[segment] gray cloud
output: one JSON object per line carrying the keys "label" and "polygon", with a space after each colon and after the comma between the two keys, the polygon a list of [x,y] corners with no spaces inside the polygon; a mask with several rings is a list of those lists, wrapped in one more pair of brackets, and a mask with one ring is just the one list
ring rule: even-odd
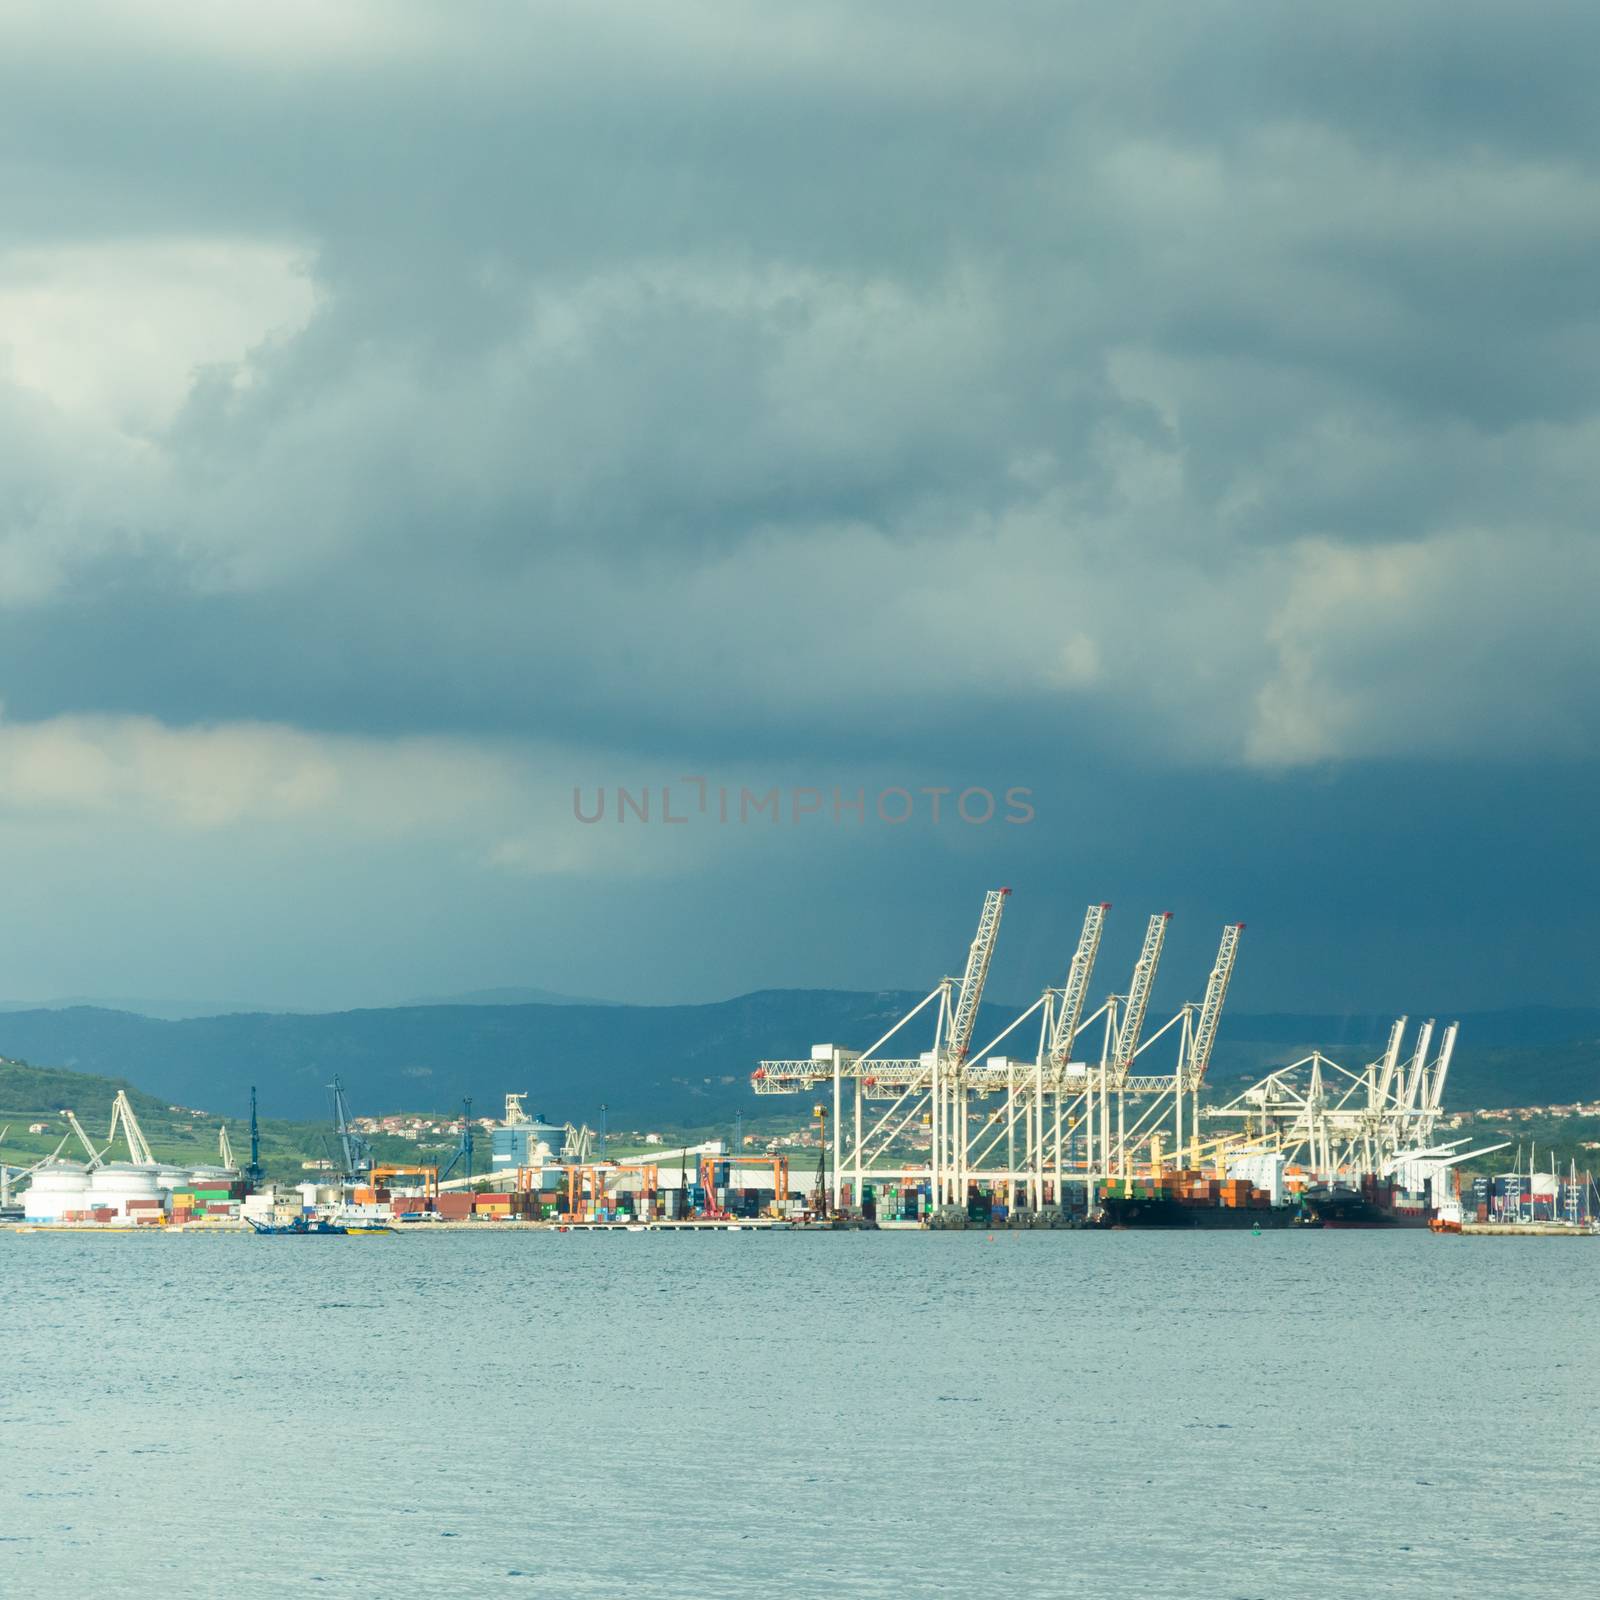
{"label": "gray cloud", "polygon": [[[436,735],[693,764],[808,761],[845,774],[885,760],[933,778],[962,760],[1116,792],[1254,773],[1257,826],[1288,774],[1421,760],[1503,772],[1512,763],[1595,760],[1596,370],[1600,170],[1590,73],[1600,22],[1586,5],[1369,4],[1308,13],[1222,3],[1069,13],[1045,4],[750,7],[684,4],[454,8],[408,3],[223,18],[207,7],[110,5],[72,27],[42,11],[4,25],[0,120],[8,210],[0,264],[0,331],[0,698],[12,723],[94,712],[183,724],[274,722],[326,737]],[[1028,845],[1041,874],[1070,846],[1057,836]],[[1343,847],[1356,854],[1387,824],[1374,812]],[[1463,839],[1495,825],[1461,811]]]}

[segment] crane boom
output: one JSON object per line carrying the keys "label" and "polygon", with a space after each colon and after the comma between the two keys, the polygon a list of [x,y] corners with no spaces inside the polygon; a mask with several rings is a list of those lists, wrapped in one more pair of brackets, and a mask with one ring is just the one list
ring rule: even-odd
{"label": "crane boom", "polygon": [[[62,1108],[61,1113],[87,1154],[88,1160],[87,1165],[91,1170],[102,1164],[102,1152],[96,1150],[73,1112],[70,1108]],[[112,1126],[115,1131],[115,1112]]]}
{"label": "crane boom", "polygon": [[222,1164],[226,1169],[234,1166],[233,1153],[225,1123],[219,1126],[219,1152]]}
{"label": "crane boom", "polygon": [[1114,1080],[1119,1083],[1125,1081],[1136,1053],[1171,913],[1154,914],[1150,919],[1142,949],[1134,970],[1123,1016],[1118,1032],[1113,1064]]}
{"label": "crane boom", "polygon": [[462,1121],[462,1131],[457,1149],[452,1155],[449,1162],[440,1175],[440,1181],[448,1179],[458,1163],[464,1159],[466,1163],[466,1176],[469,1181],[472,1177],[474,1146],[471,1116],[472,1098],[466,1096],[463,1100]]}
{"label": "crane boom", "polygon": [[1402,1109],[1409,1113],[1417,1109],[1417,1098],[1427,1060],[1427,1054],[1435,1021],[1430,1017],[1422,1026],[1419,1032],[1411,1064],[1407,1072],[1404,1087]]}
{"label": "crane boom", "polygon": [[347,1102],[340,1077],[336,1074],[330,1086],[333,1097],[335,1132],[340,1144],[346,1178],[353,1181],[363,1179],[369,1172],[372,1165],[370,1147],[367,1141],[352,1125]]}
{"label": "crane boom", "polygon": [[1072,1045],[1080,1024],[1088,987],[1100,944],[1106,912],[1110,909],[1109,903],[1088,906],[1078,944],[1061,996],[1049,1047],[1049,1059],[1053,1072],[1059,1074],[1068,1065]]}
{"label": "crane boom", "polygon": [[966,967],[956,1004],[947,1045],[947,1054],[959,1064],[965,1057],[971,1038],[997,935],[1005,898],[1010,894],[1009,888],[987,891],[976,935],[970,948]]}
{"label": "crane boom", "polygon": [[1245,926],[1241,923],[1224,926],[1216,963],[1210,975],[1191,1044],[1185,1077],[1185,1088],[1192,1093],[1198,1088],[1204,1077],[1220,1023],[1220,1017],[1236,959],[1239,941]]}
{"label": "crane boom", "polygon": [[1441,1109],[1444,1086],[1446,1081],[1460,1023],[1452,1021],[1446,1030],[1426,1088],[1426,1110],[1436,1114]]}
{"label": "crane boom", "polygon": [[152,1150],[134,1113],[125,1091],[119,1090],[114,1100],[108,1141],[113,1141],[120,1121],[129,1152],[130,1161],[136,1164],[151,1165],[156,1164]]}
{"label": "crane boom", "polygon": [[1371,1103],[1374,1110],[1387,1107],[1389,1094],[1397,1064],[1405,1027],[1408,1018],[1402,1014],[1394,1023],[1379,1071]]}

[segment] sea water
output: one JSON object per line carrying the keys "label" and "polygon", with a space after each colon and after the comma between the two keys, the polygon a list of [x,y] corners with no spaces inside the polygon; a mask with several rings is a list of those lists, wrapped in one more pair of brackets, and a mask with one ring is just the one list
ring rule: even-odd
{"label": "sea water", "polygon": [[1588,1592],[1600,1573],[1600,1493],[1594,1484],[1600,1368],[1600,1242],[1440,1238],[1424,1233],[430,1233],[364,1239],[0,1234],[0,1594],[377,1596],[722,1597],[1501,1596]]}

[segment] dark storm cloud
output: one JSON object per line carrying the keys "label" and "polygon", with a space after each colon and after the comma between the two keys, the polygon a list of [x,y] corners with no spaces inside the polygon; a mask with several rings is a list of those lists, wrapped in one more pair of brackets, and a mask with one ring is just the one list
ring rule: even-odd
{"label": "dark storm cloud", "polygon": [[[1007,842],[1016,864],[1069,897],[1094,840],[1124,880],[1144,838],[1150,874],[1271,892],[1250,862],[1283,811],[1319,822],[1260,856],[1339,902],[1365,869],[1427,848],[1548,886],[1546,867],[1462,786],[1594,757],[1600,344],[1600,118],[1590,84],[1600,18],[1589,4],[1011,6],[431,5],[395,4],[223,14],[208,6],[103,5],[75,27],[36,10],[0,37],[0,305],[18,322],[15,358],[0,362],[0,700],[13,723],[87,712],[184,724],[268,721],[331,736],[458,735],[499,751],[533,739],[643,762],[895,770],[930,783],[964,770],[1032,784],[1073,820]],[[890,852],[764,867],[770,897],[869,879],[903,900],[922,879]],[[196,304],[153,311],[124,281],[122,252],[160,240],[193,264]],[[1396,829],[1394,803],[1434,770],[1430,832]],[[247,253],[263,283],[303,271],[315,300],[238,290]],[[974,845],[938,838],[929,894],[949,891]],[[1162,811],[1208,794],[1209,836]],[[148,404],[135,378],[166,364],[171,400]],[[103,402],[81,372],[127,371]]]}

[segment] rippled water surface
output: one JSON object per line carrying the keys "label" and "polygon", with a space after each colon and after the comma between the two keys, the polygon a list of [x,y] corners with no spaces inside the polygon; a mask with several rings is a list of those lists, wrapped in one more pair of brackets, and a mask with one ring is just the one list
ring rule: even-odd
{"label": "rippled water surface", "polygon": [[65,1589],[121,1595],[801,1596],[1496,1596],[1592,1592],[1600,1566],[1600,1497],[1593,1482],[1600,1373],[1600,1242],[1438,1239],[1425,1234],[416,1235],[369,1239],[0,1235],[0,1595]]}

